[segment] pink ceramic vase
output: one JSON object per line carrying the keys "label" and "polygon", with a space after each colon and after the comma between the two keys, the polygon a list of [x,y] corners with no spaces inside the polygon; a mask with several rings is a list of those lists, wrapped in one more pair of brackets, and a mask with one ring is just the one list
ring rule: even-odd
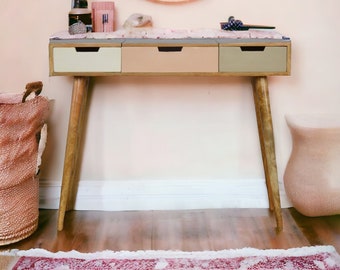
{"label": "pink ceramic vase", "polygon": [[286,168],[284,176],[284,182],[286,193],[294,207],[301,213],[307,216],[320,216],[340,214],[340,115],[288,115],[286,120],[291,132],[293,144],[291,155]]}

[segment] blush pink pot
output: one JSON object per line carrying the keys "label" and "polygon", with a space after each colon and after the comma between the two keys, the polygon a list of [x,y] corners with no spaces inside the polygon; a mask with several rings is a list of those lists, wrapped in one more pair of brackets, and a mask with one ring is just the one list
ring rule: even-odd
{"label": "blush pink pot", "polygon": [[313,217],[340,214],[340,115],[287,115],[286,120],[292,136],[292,150],[291,155],[287,164],[284,176],[284,184],[287,195],[293,205],[298,211],[304,215]]}

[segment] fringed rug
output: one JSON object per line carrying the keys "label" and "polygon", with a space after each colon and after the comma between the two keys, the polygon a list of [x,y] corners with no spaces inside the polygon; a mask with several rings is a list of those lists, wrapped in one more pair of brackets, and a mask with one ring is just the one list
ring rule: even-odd
{"label": "fringed rug", "polygon": [[44,270],[50,269],[59,270],[103,270],[107,269],[114,270],[191,270],[201,270],[206,269],[210,270],[231,269],[264,269],[268,270],[273,269],[277,270],[282,269],[292,270],[303,269],[340,269],[340,257],[333,246],[315,246],[283,250],[279,249],[263,250],[248,248],[233,250],[210,251],[194,252],[168,251],[140,251],[134,252],[122,251],[118,252],[108,251],[93,253],[81,253],[74,251],[53,253],[40,249],[34,249],[26,251],[13,250],[0,253],[0,269],[3,270],[11,269],[16,270],[31,270],[35,269]]}

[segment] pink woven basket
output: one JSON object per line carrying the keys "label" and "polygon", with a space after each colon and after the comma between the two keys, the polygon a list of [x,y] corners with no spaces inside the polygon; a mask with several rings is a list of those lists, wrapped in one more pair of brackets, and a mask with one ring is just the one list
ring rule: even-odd
{"label": "pink woven basket", "polygon": [[[39,212],[39,185],[37,173],[38,157],[38,150],[41,130],[48,116],[49,102],[47,98],[38,96],[42,89],[42,82],[34,82],[26,85],[26,92],[20,95],[16,94],[0,94],[0,245],[5,245],[22,240],[30,235],[37,229]],[[36,96],[32,99],[26,100],[26,98],[31,92],[35,92]]]}

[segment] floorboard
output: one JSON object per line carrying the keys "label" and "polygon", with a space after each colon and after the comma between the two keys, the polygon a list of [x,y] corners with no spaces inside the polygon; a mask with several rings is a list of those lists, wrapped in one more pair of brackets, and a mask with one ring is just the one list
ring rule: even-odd
{"label": "floorboard", "polygon": [[39,228],[33,235],[17,243],[0,247],[0,250],[17,249],[43,248],[54,252],[61,251],[77,250],[81,252],[94,252],[108,249],[113,250],[182,250],[187,251],[233,249],[247,247],[253,247],[262,249],[277,248],[288,248],[315,245],[333,245],[340,252],[340,216],[309,218],[302,215],[293,209],[283,209],[284,230],[278,234],[275,229],[275,218],[268,209],[219,209],[172,211],[133,211],[115,212],[93,211],[69,211],[66,216],[64,230],[60,232],[56,231],[57,221],[57,210],[40,210]]}

